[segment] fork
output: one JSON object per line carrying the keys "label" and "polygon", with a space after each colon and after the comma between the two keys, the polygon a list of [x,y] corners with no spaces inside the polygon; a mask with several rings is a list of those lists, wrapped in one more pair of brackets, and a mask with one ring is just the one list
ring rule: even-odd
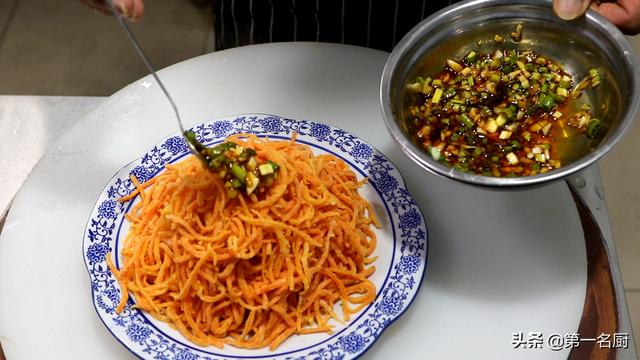
{"label": "fork", "polygon": [[170,104],[176,117],[181,134],[190,151],[199,159],[202,161],[206,168],[210,168],[208,161],[205,158],[196,148],[195,144],[187,137],[178,109],[173,99],[157,74],[136,38],[125,21],[116,9],[115,5],[112,0],[106,0],[114,16],[127,35],[132,45],[143,62],[161,89],[164,95]]}

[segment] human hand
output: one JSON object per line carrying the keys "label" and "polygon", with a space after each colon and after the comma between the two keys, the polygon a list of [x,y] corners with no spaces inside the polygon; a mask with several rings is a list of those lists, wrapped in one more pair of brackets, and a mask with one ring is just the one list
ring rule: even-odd
{"label": "human hand", "polygon": [[590,8],[601,14],[626,34],[633,35],[640,33],[640,0],[620,0],[609,2],[594,2],[590,0],[553,0],[553,6],[555,14],[564,20],[571,20],[577,18],[585,13]]}
{"label": "human hand", "polygon": [[[136,21],[141,19],[144,11],[144,7],[143,0],[112,0],[116,8],[122,17],[132,21]],[[78,0],[93,9],[106,14],[111,14],[112,12],[106,0]]]}

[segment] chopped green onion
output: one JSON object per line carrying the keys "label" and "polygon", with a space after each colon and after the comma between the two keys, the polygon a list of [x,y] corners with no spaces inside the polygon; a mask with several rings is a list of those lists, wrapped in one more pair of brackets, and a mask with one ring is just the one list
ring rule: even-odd
{"label": "chopped green onion", "polygon": [[502,73],[505,74],[510,73],[513,69],[513,67],[508,65],[502,67]]}
{"label": "chopped green onion", "polygon": [[570,88],[571,85],[569,81],[563,81],[565,80],[561,81],[560,81],[558,85],[561,88],[566,89]]}
{"label": "chopped green onion", "polygon": [[469,128],[473,127],[474,123],[473,122],[467,114],[461,114],[459,117],[460,121],[464,124],[465,127]]}
{"label": "chopped green onion", "polygon": [[435,91],[434,95],[431,100],[431,102],[435,104],[439,103],[443,93],[443,91],[441,88],[437,88]]}
{"label": "chopped green onion", "polygon": [[555,105],[555,100],[551,96],[543,94],[541,94],[539,98],[539,105],[543,108],[548,111],[552,110]]}
{"label": "chopped green onion", "polygon": [[549,92],[548,95],[550,97],[557,103],[561,103],[565,101],[566,100],[565,97],[562,96],[552,92]]}
{"label": "chopped green onion", "polygon": [[231,180],[231,186],[234,188],[239,188],[241,187],[243,182],[238,179],[239,178],[233,178],[235,179]]}
{"label": "chopped green onion", "polygon": [[246,170],[244,169],[236,163],[232,163],[231,168],[231,172],[236,179],[238,179],[243,185],[245,182],[246,174]]}
{"label": "chopped green onion", "polygon": [[185,131],[184,134],[188,141],[193,142],[191,143],[197,142],[197,138],[195,132],[191,131]]}
{"label": "chopped green onion", "polygon": [[601,125],[600,120],[596,119],[592,119],[589,123],[587,127],[587,136],[590,138],[595,138],[598,134],[601,127]]}
{"label": "chopped green onion", "polygon": [[213,169],[215,169],[219,167],[222,163],[225,157],[221,154],[212,158],[209,162],[210,167]]}
{"label": "chopped green onion", "polygon": [[465,58],[465,62],[468,64],[472,64],[476,62],[477,58],[477,54],[476,52],[472,50],[467,54]]}

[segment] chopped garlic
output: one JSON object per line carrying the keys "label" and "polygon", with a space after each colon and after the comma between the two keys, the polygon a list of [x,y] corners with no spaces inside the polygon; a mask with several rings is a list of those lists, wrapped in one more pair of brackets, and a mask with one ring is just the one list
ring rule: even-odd
{"label": "chopped garlic", "polygon": [[540,122],[534,123],[536,124],[531,125],[529,129],[534,132],[537,132],[541,130],[542,128],[542,124],[541,126]]}
{"label": "chopped garlic", "polygon": [[446,62],[446,63],[453,71],[458,72],[462,71],[463,69],[462,65],[461,65],[457,62],[451,59],[447,59]]}
{"label": "chopped garlic", "polygon": [[498,127],[498,125],[496,121],[492,119],[488,121],[485,126],[485,130],[490,133],[494,133],[497,131]]}
{"label": "chopped garlic", "polygon": [[504,125],[507,121],[506,117],[501,113],[501,115],[500,113],[496,119],[496,122],[498,126],[500,126]]}
{"label": "chopped garlic", "polygon": [[440,159],[441,155],[441,151],[440,149],[436,147],[432,147],[430,151],[431,155],[434,159],[434,160],[438,161]]}
{"label": "chopped garlic", "polygon": [[556,94],[563,97],[567,97],[569,95],[568,90],[560,87],[559,86],[556,90]]}

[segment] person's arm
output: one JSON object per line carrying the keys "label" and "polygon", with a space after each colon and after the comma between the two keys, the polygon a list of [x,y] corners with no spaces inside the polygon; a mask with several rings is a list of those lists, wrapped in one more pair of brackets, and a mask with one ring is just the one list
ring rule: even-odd
{"label": "person's arm", "polygon": [[567,20],[571,20],[581,16],[590,8],[601,14],[625,33],[629,35],[635,35],[640,33],[640,0],[620,0],[609,2],[605,2],[586,0],[554,0],[554,12],[561,18]]}
{"label": "person's arm", "polygon": [[[113,0],[113,1],[121,15],[129,20],[136,21],[141,19],[144,11],[144,7],[143,0]],[[106,0],[78,0],[82,3],[88,6],[93,9],[107,14],[111,14],[111,10],[109,6],[106,2]]]}

